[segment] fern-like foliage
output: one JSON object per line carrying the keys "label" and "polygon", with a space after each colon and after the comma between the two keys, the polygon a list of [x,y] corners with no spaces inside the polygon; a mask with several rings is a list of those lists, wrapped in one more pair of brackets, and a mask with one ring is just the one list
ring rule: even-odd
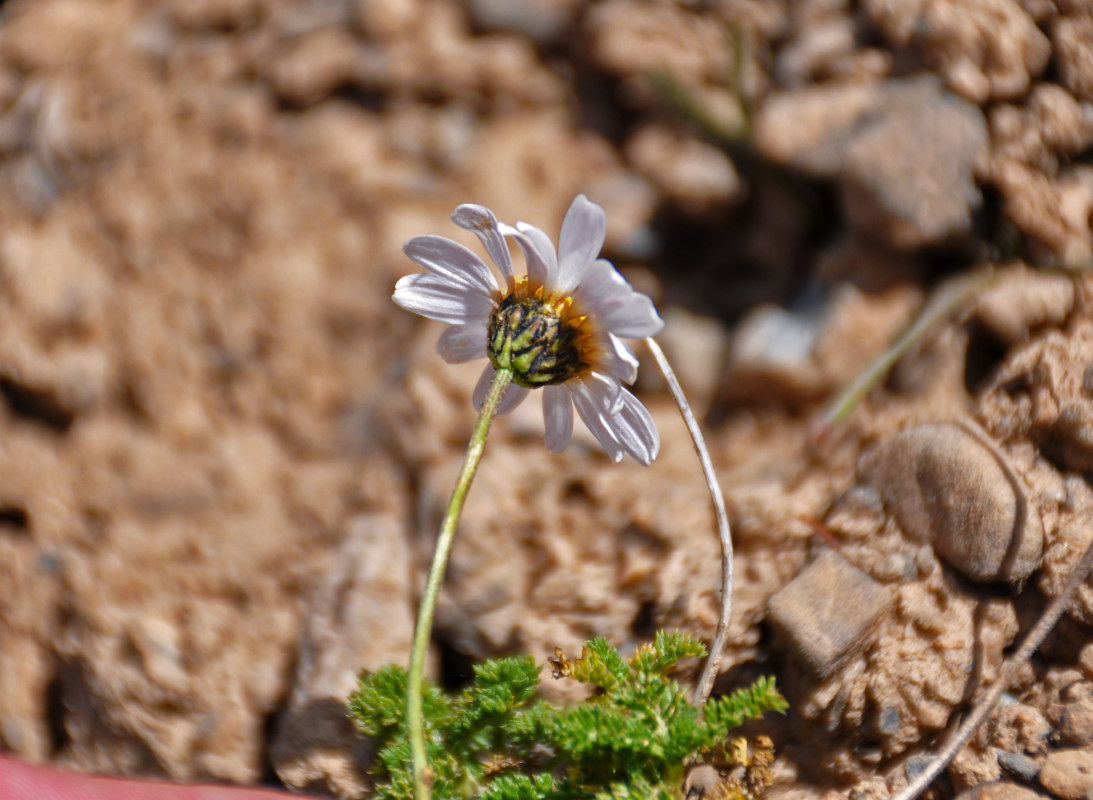
{"label": "fern-like foliage", "polygon": [[[685,690],[669,676],[680,659],[704,656],[705,648],[700,641],[679,632],[662,632],[626,660],[602,638],[590,640],[576,660],[558,651],[550,660],[555,678],[574,679],[597,689],[585,703],[562,707],[535,700],[539,669],[530,656],[490,660],[476,667],[472,684],[453,698],[430,686],[425,697],[427,749],[436,800],[671,800],[678,797],[687,761],[709,755],[723,762],[727,753],[738,753],[735,763],[748,769],[748,783],[726,788],[726,796],[752,800],[766,787],[772,750],[767,742],[750,762],[746,741],[729,742],[729,733],[745,720],[788,707],[770,679],[761,679],[753,685],[709,702],[702,713],[688,702]],[[358,691],[350,698],[349,709],[361,732],[376,738],[378,751],[375,767],[377,800],[412,800],[413,788],[404,714],[406,675],[402,668],[386,667],[375,674],[362,674]]]}

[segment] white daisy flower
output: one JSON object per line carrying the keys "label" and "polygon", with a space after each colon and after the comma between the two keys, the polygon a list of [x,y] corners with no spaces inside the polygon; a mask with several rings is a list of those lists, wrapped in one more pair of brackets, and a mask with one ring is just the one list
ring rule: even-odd
{"label": "white daisy flower", "polygon": [[[510,412],[535,388],[542,388],[546,444],[553,453],[565,449],[572,433],[573,407],[615,463],[627,454],[648,466],[659,452],[659,437],[651,416],[641,402],[622,385],[635,380],[639,362],[623,339],[656,336],[664,325],[650,298],[634,289],[609,261],[598,258],[605,237],[606,218],[602,208],[579,194],[570,207],[563,222],[558,252],[545,232],[523,222],[514,227],[497,221],[490,209],[467,203],[456,208],[451,220],[478,235],[502,279],[473,251],[447,238],[431,235],[414,237],[405,244],[404,253],[426,271],[399,279],[392,300],[407,310],[451,325],[438,340],[438,353],[450,364],[488,357],[489,362],[472,396],[476,408],[481,408],[496,370],[506,368],[515,374],[499,405],[498,414]],[[516,276],[505,236],[515,239],[525,253],[526,275]]]}

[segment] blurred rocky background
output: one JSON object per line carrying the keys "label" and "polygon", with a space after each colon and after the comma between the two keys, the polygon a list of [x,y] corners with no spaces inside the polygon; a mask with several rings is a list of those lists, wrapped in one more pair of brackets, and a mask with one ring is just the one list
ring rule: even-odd
{"label": "blurred rocky background", "polygon": [[[388,300],[396,279],[415,268],[399,251],[407,237],[434,232],[477,245],[446,218],[458,203],[475,202],[555,233],[573,195],[583,191],[608,210],[607,256],[657,301],[668,324],[662,340],[705,424],[731,512],[738,553],[733,639],[720,687],[774,672],[794,709],[769,727],[781,757],[775,796],[882,798],[912,776],[937,738],[999,669],[1003,654],[1055,593],[1093,534],[1093,282],[1093,6],[1086,0],[6,0],[0,21],[0,750],[84,770],[279,785],[351,799],[368,796],[369,745],[352,732],[342,706],[358,670],[406,660],[414,610],[438,522],[474,420],[469,396],[480,366],[447,367],[433,351],[439,327],[401,311]],[[522,650],[544,658],[596,634],[631,648],[665,625],[710,637],[717,618],[719,559],[711,509],[689,440],[654,366],[646,364],[637,389],[659,423],[664,449],[652,467],[608,463],[586,431],[559,457],[545,453],[537,401],[496,425],[459,533],[440,609],[432,673],[457,687],[474,659]],[[938,784],[938,795],[1091,797],[1093,762],[1093,586],[1085,585],[1076,606],[989,723]],[[994,269],[991,285],[927,335],[846,423],[816,437],[815,414],[907,326],[938,284],[970,270]]]}

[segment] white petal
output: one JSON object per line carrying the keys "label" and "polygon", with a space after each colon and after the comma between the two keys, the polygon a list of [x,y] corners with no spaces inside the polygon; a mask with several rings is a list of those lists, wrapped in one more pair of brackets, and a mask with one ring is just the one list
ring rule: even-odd
{"label": "white petal", "polygon": [[440,336],[437,343],[437,350],[441,357],[448,363],[462,363],[487,356],[487,327],[485,319],[477,322],[447,328]]}
{"label": "white petal", "polygon": [[647,467],[659,453],[660,440],[652,417],[642,403],[632,394],[625,389],[621,390],[622,404],[618,414],[608,414],[594,402],[584,384],[579,381],[570,381],[564,385],[570,392],[578,412],[590,430],[614,462],[619,462],[625,452]]}
{"label": "white petal", "polygon": [[502,415],[508,414],[524,401],[530,395],[530,389],[518,385],[514,383],[510,383],[506,388],[498,407],[497,414]]}
{"label": "white petal", "polygon": [[557,271],[557,257],[552,243],[545,233],[538,229],[525,223],[519,223],[515,228],[501,222],[499,228],[504,235],[515,239],[524,251],[529,281],[534,286],[553,287]]}
{"label": "white petal", "polygon": [[601,318],[608,329],[615,334],[626,338],[639,339],[658,335],[664,329],[664,324],[651,299],[646,295],[635,291],[625,304]]}
{"label": "white petal", "polygon": [[570,439],[572,433],[573,421],[572,403],[570,394],[563,386],[549,385],[543,388],[543,409],[545,425],[545,439],[549,452],[558,453],[564,450]]}
{"label": "white petal", "polygon": [[621,389],[622,409],[617,413],[605,421],[627,452],[646,467],[655,459],[659,452],[660,442],[658,433],[651,415],[639,399],[627,390]]}
{"label": "white petal", "polygon": [[511,289],[514,277],[511,255],[504,238],[499,229],[496,217],[488,208],[474,204],[463,204],[457,207],[451,218],[456,224],[476,234],[499,269]]}
{"label": "white petal", "polygon": [[460,244],[444,237],[431,235],[413,237],[404,244],[403,251],[410,259],[423,268],[435,274],[446,276],[470,286],[481,289],[486,292],[497,291],[501,289],[493,272],[477,254]]}
{"label": "white petal", "polygon": [[496,305],[494,299],[480,291],[452,281],[445,276],[425,273],[420,273],[404,277],[397,282],[392,299],[400,307],[431,319],[458,325],[486,320]]}
{"label": "white petal", "polygon": [[656,335],[663,329],[664,324],[650,298],[634,289],[609,261],[598,259],[587,270],[580,285],[574,293],[579,300],[583,311],[594,316],[599,323],[613,333],[626,338],[643,338]]}
{"label": "white petal", "polygon": [[596,366],[598,370],[605,372],[623,382],[631,384],[636,380],[639,362],[629,345],[613,334],[609,333],[602,338],[600,346],[601,351]]}
{"label": "white petal", "polygon": [[[506,388],[498,405],[497,416],[509,413],[525,399],[529,393],[529,389],[510,383]],[[481,410],[487,398],[492,381],[496,372],[495,368],[491,364],[486,366],[476,385],[472,394],[473,405],[477,412]]]}
{"label": "white petal", "polygon": [[597,406],[609,414],[616,414],[621,408],[621,397],[622,387],[617,379],[606,374],[591,370],[587,375],[577,379],[584,383],[591,398],[596,402]]}
{"label": "white petal", "polygon": [[472,403],[476,411],[480,411],[486,400],[490,385],[494,377],[496,370],[491,364],[487,364],[477,382],[472,394]]}
{"label": "white petal", "polygon": [[605,423],[608,416],[607,412],[600,409],[589,393],[584,383],[578,380],[573,380],[562,385],[568,390],[579,415],[613,462],[618,463],[623,457],[625,451],[612,429]]}
{"label": "white petal", "polygon": [[558,281],[555,289],[560,292],[569,292],[582,282],[585,273],[601,251],[606,233],[606,216],[602,208],[581,194],[572,203],[564,219],[559,240],[559,258]]}
{"label": "white petal", "polygon": [[553,274],[557,270],[558,258],[553,242],[549,236],[539,228],[524,222],[518,222],[516,227],[522,233],[533,243],[538,253]]}

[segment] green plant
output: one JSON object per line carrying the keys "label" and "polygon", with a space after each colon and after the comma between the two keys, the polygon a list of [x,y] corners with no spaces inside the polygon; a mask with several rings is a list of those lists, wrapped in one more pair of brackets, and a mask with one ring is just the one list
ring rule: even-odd
{"label": "green plant", "polygon": [[[529,655],[491,660],[475,667],[472,684],[452,697],[429,685],[424,694],[426,750],[433,795],[439,799],[536,800],[679,797],[686,766],[697,758],[744,767],[743,776],[723,787],[726,796],[753,797],[769,784],[770,742],[762,743],[754,758],[747,757],[747,747],[729,740],[730,732],[745,720],[788,707],[770,678],[761,679],[751,686],[706,702],[701,712],[686,699],[686,691],[670,675],[679,660],[705,656],[705,645],[686,634],[658,631],[653,644],[643,646],[625,661],[603,638],[590,640],[577,660],[558,652],[551,660],[554,678],[570,678],[595,688],[587,701],[567,707],[534,700],[540,669]],[[410,800],[414,787],[405,715],[406,671],[389,665],[375,674],[364,673],[348,707],[362,732],[377,739],[376,796],[380,800]]]}

